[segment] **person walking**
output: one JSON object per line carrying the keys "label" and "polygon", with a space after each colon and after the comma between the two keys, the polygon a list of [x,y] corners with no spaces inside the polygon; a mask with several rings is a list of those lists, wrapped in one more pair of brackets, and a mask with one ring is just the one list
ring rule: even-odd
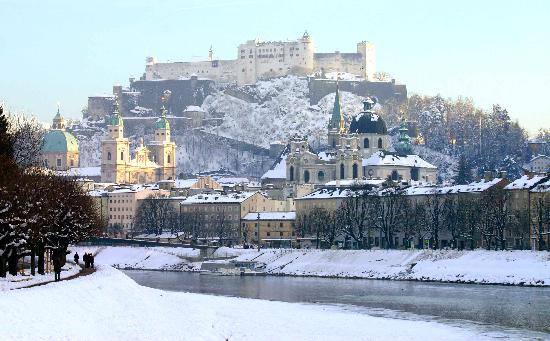
{"label": "person walking", "polygon": [[89,260],[88,253],[85,253],[83,256],[83,260],[85,264],[85,265],[86,270],[89,266]]}
{"label": "person walking", "polygon": [[55,276],[55,282],[60,281],[61,265],[61,261],[59,255],[55,254],[53,260],[53,264]]}
{"label": "person walking", "polygon": [[79,257],[78,252],[75,252],[74,259],[75,264],[79,265],[77,264],[79,264]]}
{"label": "person walking", "polygon": [[91,268],[94,268],[94,255],[92,255],[91,252],[89,256]]}

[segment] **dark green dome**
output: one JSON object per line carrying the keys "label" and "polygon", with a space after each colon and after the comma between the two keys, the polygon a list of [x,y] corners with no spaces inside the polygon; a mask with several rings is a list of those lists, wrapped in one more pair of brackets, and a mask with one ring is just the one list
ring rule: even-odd
{"label": "dark green dome", "polygon": [[351,121],[349,129],[349,133],[354,133],[361,134],[372,133],[382,135],[387,135],[387,129],[385,121],[377,114],[372,111],[372,107],[375,103],[368,97],[364,102],[364,110],[359,114]]}
{"label": "dark green dome", "polygon": [[72,134],[65,131],[59,130],[51,130],[44,136],[42,148],[42,153],[59,153],[74,152],[78,152],[78,143],[76,139]]}

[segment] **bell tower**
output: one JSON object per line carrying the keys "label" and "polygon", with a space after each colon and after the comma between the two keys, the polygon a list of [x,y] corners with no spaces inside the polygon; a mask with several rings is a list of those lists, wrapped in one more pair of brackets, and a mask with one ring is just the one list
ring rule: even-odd
{"label": "bell tower", "polygon": [[328,141],[329,149],[336,149],[340,143],[340,135],[346,133],[345,120],[344,116],[342,112],[341,107],[339,91],[339,83],[337,79],[336,86],[336,90],[334,104],[331,117],[329,121],[328,130]]}
{"label": "bell tower", "polygon": [[176,175],[176,147],[175,143],[171,141],[171,133],[170,124],[166,116],[168,114],[164,104],[161,109],[161,116],[157,119],[156,123],[154,139],[149,146],[154,162],[158,164],[157,180],[162,180],[175,179]]}
{"label": "bell tower", "polygon": [[115,97],[115,102],[113,108],[113,112],[110,117],[106,118],[107,122],[106,134],[101,143],[102,150],[101,159],[101,182],[124,183],[129,181],[126,170],[128,164],[130,159],[129,146],[129,140],[123,136],[124,125],[123,120],[118,109],[118,101]]}

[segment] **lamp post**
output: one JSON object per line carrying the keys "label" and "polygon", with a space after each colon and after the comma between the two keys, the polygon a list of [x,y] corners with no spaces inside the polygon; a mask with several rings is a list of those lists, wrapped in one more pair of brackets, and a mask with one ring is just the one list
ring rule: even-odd
{"label": "lamp post", "polygon": [[257,232],[258,252],[260,252],[260,214],[258,211],[257,216]]}

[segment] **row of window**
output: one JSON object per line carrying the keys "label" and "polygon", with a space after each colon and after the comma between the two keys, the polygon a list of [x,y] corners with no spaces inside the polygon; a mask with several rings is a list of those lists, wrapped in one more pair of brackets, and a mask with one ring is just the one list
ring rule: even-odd
{"label": "row of window", "polygon": [[109,215],[109,219],[133,219],[133,215]]}
{"label": "row of window", "polygon": [[[56,159],[56,165],[57,167],[61,167],[62,165],[62,159],[58,159],[60,158]],[[44,167],[48,167],[48,160],[46,159],[45,158],[43,163]],[[72,159],[69,160],[70,167],[74,167],[74,160]]]}

